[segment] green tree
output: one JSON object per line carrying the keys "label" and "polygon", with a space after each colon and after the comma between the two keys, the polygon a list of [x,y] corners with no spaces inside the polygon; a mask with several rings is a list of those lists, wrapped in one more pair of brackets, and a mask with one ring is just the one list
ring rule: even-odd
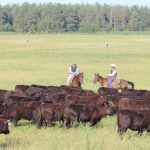
{"label": "green tree", "polygon": [[131,8],[131,13],[129,23],[129,30],[132,31],[139,31],[143,28],[141,28],[141,22],[142,24],[139,12],[139,8],[137,6],[133,6],[135,7]]}

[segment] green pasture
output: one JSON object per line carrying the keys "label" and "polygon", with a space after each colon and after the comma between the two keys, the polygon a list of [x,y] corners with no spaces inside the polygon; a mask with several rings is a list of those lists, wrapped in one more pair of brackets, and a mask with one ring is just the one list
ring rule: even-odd
{"label": "green pasture", "polygon": [[[26,34],[28,35],[1,35],[0,37],[0,89],[14,89],[16,84],[26,84],[55,85],[60,85],[65,84],[68,76],[68,69],[71,63],[77,63],[80,71],[84,73],[84,81],[83,88],[96,91],[99,87],[99,84],[93,85],[94,73],[99,73],[103,76],[107,76],[110,63],[116,63],[118,70],[118,78],[126,79],[135,83],[135,89],[146,89],[150,90],[150,35],[91,35],[69,34],[34,35]],[[13,150],[40,150],[42,149],[49,150],[123,150],[129,149],[138,150],[146,150],[150,149],[150,142],[149,144],[150,137],[149,133],[144,132],[141,136],[136,132],[134,132],[129,130],[122,138],[117,134],[116,116],[104,118],[97,126],[92,128],[87,124],[86,126],[82,125],[69,129],[60,128],[58,122],[55,127],[38,129],[33,125],[25,121],[21,121],[20,126],[15,128],[11,124],[10,129],[11,132],[8,136],[0,135],[0,149]],[[108,42],[108,47],[106,46]]]}

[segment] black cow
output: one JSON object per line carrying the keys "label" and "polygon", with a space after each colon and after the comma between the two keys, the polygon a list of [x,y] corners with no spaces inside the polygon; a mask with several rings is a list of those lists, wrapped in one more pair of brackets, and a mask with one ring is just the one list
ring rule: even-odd
{"label": "black cow", "polygon": [[39,93],[42,94],[43,92],[47,92],[48,90],[43,88],[35,87],[30,87],[25,91],[26,95],[31,96],[35,95],[35,93]]}
{"label": "black cow", "polygon": [[144,99],[146,99],[150,100],[150,91],[145,91],[143,94]]}
{"label": "black cow", "polygon": [[73,124],[74,121],[81,122],[90,122],[91,127],[92,126],[96,124],[98,124],[96,123],[102,119],[102,117],[103,117],[107,115],[111,115],[113,113],[111,107],[110,109],[109,105],[101,106],[82,105],[83,104],[70,104],[65,106],[63,115],[64,123],[65,126],[69,126],[69,125]]}
{"label": "black cow", "polygon": [[90,96],[86,96],[74,95],[70,95],[66,96],[66,103],[69,104],[82,104],[97,105],[103,105],[106,101],[104,97],[94,94],[96,95],[92,96],[94,95]]}
{"label": "black cow", "polygon": [[9,94],[5,96],[4,103],[8,105],[22,103],[22,102],[31,101],[40,101],[41,99],[41,97],[33,97],[25,96],[19,93],[18,95],[17,92],[13,94],[11,93],[13,92],[9,92]]}
{"label": "black cow", "polygon": [[142,100],[138,98],[140,97],[135,94],[122,94],[118,93],[120,94],[107,96],[107,100],[111,100],[114,106],[116,113],[118,111],[118,107],[120,100],[125,98],[126,99],[137,100],[141,101]]}
{"label": "black cow", "polygon": [[29,120],[29,121],[33,119],[32,113],[41,103],[42,102],[30,101],[25,101],[27,102],[23,102],[18,104],[12,104],[6,107],[6,108],[2,115],[7,118],[11,120],[10,121],[14,124],[15,127],[17,125],[17,121],[21,120],[19,119],[24,119]]}
{"label": "black cow", "polygon": [[134,94],[138,96],[140,100],[141,99],[149,99],[150,101],[150,91],[146,90],[139,90],[132,89],[128,90],[122,91],[122,94]]}
{"label": "black cow", "polygon": [[8,90],[0,89],[0,103],[1,105],[4,101],[5,96]]}
{"label": "black cow", "polygon": [[125,109],[136,110],[150,110],[150,101],[142,100],[137,100],[125,98],[122,98],[119,102],[118,104],[119,110]]}
{"label": "black cow", "polygon": [[138,131],[141,132],[145,130],[149,132],[150,132],[150,110],[120,110],[118,114],[118,120],[117,118],[118,126],[118,132],[121,134],[127,131],[127,129],[130,129],[134,131]]}
{"label": "black cow", "polygon": [[64,92],[66,91],[59,86],[48,86],[47,90],[48,90],[49,93],[53,94],[56,93],[54,94]]}
{"label": "black cow", "polygon": [[63,119],[63,113],[64,105],[62,104],[55,104],[45,103],[41,103],[43,104],[39,105],[33,113],[33,119],[34,123],[35,123],[39,126],[37,127],[41,127],[43,124],[44,122],[46,126],[51,127],[53,122],[56,121],[62,121]]}
{"label": "black cow", "polygon": [[114,95],[118,94],[118,90],[113,88],[100,87],[97,92],[98,94],[103,96],[110,95]]}
{"label": "black cow", "polygon": [[15,91],[19,92],[23,94],[25,94],[25,91],[31,86],[27,85],[16,85],[15,87]]}
{"label": "black cow", "polygon": [[94,94],[96,93],[91,90],[84,90],[78,87],[74,87],[62,85],[63,86],[60,86],[63,90],[69,94],[78,94],[87,95],[85,96],[94,95],[92,94],[96,95]]}
{"label": "black cow", "polygon": [[67,96],[67,93],[63,92],[58,92],[60,93],[52,93],[54,94],[46,93],[42,93],[41,97],[41,101],[43,102],[56,103],[63,103],[64,105],[65,101],[65,97]]}
{"label": "black cow", "polygon": [[4,103],[2,104],[0,104],[0,114],[1,116],[6,109],[7,105]]}

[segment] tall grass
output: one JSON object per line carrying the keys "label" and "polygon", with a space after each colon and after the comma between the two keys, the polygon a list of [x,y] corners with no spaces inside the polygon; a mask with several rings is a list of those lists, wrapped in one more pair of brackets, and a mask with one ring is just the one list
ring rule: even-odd
{"label": "tall grass", "polygon": [[[107,76],[109,64],[114,63],[117,65],[118,71],[118,78],[126,79],[135,83],[135,87],[139,89],[149,89],[150,85],[150,81],[149,77],[150,73],[150,35],[86,35],[72,34],[30,35],[26,35],[0,35],[0,88],[13,90],[16,84],[30,84],[53,85],[58,85],[65,84],[68,76],[68,67],[74,62],[78,64],[80,72],[84,72],[84,81],[83,88],[96,91],[99,86],[98,84],[94,85],[93,83],[94,73],[99,73],[104,76]],[[70,129],[66,129],[59,127],[59,124],[52,128],[46,128],[38,129],[33,125],[28,122],[21,121],[20,126],[15,128],[10,126],[11,133],[8,136],[0,135],[0,149],[15,150],[29,149],[38,150],[44,149],[47,150],[51,149],[70,150],[82,149],[83,150],[95,150],[99,149],[103,150],[124,150],[128,149],[139,150],[147,150],[150,148],[149,139],[149,133],[144,132],[141,136],[137,132],[129,131],[121,138],[117,133],[116,116],[104,118],[96,127],[91,128],[88,124],[85,126],[81,124],[79,127],[75,127]],[[108,42],[108,47],[106,46]]]}

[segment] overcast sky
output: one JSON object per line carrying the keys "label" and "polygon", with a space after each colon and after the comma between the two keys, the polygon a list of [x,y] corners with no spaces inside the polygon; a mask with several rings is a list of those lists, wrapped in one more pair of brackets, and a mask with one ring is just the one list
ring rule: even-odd
{"label": "overcast sky", "polygon": [[43,2],[48,3],[48,2],[59,3],[63,3],[67,4],[70,3],[72,4],[77,3],[81,4],[83,3],[87,4],[85,3],[95,4],[97,2],[101,4],[105,4],[106,2],[106,4],[115,5],[119,4],[122,5],[126,5],[131,6],[133,5],[146,6],[150,7],[150,0],[0,0],[0,4],[3,5],[16,3],[14,4],[20,4],[24,2],[35,3],[45,3]]}

